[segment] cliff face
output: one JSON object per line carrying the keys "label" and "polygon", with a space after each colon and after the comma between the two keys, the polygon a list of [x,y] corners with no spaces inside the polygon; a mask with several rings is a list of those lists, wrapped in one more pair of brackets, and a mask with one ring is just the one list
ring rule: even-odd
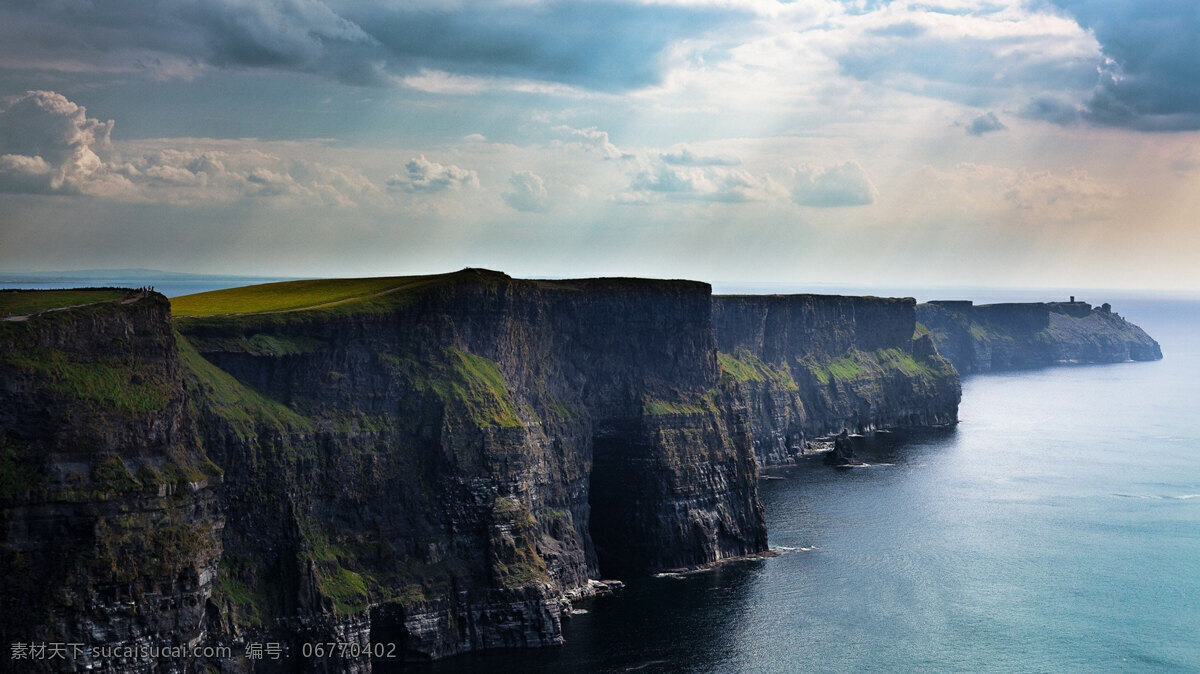
{"label": "cliff face", "polygon": [[1063,363],[1102,363],[1155,360],[1163,358],[1159,345],[1140,328],[1111,311],[1107,304],[1095,308],[1083,302],[1019,303],[976,305],[970,302],[926,302],[917,307],[918,319],[927,329],[938,349],[961,373],[1040,367]]}
{"label": "cliff face", "polygon": [[708,287],[699,283],[622,280],[519,282],[499,273],[471,271],[431,280],[351,308],[177,320],[205,449],[228,474],[222,491],[228,525],[214,603],[222,609],[220,629],[229,644],[262,634],[291,645],[321,640],[396,643],[405,657],[438,657],[476,648],[560,644],[564,598],[590,592],[589,579],[709,563],[767,548],[745,407],[734,382],[719,373],[712,336]]}
{"label": "cliff face", "polygon": [[737,379],[746,391],[757,458],[764,465],[786,462],[803,451],[807,439],[848,429],[854,432],[955,423],[961,394],[957,373],[936,351],[928,337],[915,337],[915,300],[909,299],[807,295],[780,296],[714,296],[713,321],[721,365]]}
{"label": "cliff face", "polygon": [[[221,551],[222,520],[214,497],[222,472],[204,456],[186,404],[167,300],[159,295],[130,294],[127,300],[34,315],[25,320],[0,322],[0,602],[0,642],[62,644],[74,667],[113,671],[180,671],[195,665],[194,660],[161,656],[152,649],[202,643],[206,638],[204,615]],[[8,662],[14,671],[54,671],[63,660]],[[87,646],[142,648],[119,659],[83,648]]]}

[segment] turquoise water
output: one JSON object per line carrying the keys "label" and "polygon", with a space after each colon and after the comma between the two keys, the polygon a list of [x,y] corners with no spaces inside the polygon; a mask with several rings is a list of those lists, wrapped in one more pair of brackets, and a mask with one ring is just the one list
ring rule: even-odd
{"label": "turquoise water", "polygon": [[560,649],[467,656],[420,668],[427,671],[791,672],[796,671],[1200,671],[1200,336],[1200,303],[1125,301],[1121,312],[1161,341],[1166,358],[1162,362],[1063,367],[1020,373],[979,375],[965,380],[960,424],[955,430],[879,437],[863,450],[870,468],[832,469],[815,460],[771,472],[760,484],[772,544],[782,555],[682,578],[652,578],[631,582],[620,598],[593,601],[568,624],[568,644]]}

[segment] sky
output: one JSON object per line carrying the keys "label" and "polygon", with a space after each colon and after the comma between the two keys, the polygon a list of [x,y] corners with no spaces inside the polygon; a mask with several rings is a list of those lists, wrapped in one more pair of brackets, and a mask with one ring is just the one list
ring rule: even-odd
{"label": "sky", "polygon": [[8,0],[0,5],[0,271],[146,267],[176,271],[277,276],[354,276],[432,273],[479,265],[523,277],[623,275],[730,282],[1200,289],[1200,5],[1189,0],[880,1],[836,0],[499,0]]}

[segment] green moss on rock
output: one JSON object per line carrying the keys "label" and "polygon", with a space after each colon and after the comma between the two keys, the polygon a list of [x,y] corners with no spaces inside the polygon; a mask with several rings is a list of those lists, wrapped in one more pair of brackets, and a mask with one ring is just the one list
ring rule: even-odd
{"label": "green moss on rock", "polygon": [[311,420],[298,414],[287,407],[251,389],[203,357],[186,337],[176,332],[176,337],[181,363],[188,378],[188,385],[202,397],[213,411],[227,421],[240,436],[249,436],[261,422],[280,429],[312,430],[313,424]]}
{"label": "green moss on rock", "polygon": [[750,351],[746,349],[739,349],[733,354],[719,352],[717,356],[720,367],[740,382],[769,382],[780,389],[793,391],[799,389],[791,373],[786,367],[767,364]]}
{"label": "green moss on rock", "polygon": [[85,402],[95,411],[117,410],[127,415],[135,415],[161,410],[171,399],[174,387],[164,376],[145,367],[132,358],[113,355],[102,355],[85,360],[74,354],[46,347],[37,347],[3,354],[0,358],[7,365],[27,374],[45,379],[55,394]]}

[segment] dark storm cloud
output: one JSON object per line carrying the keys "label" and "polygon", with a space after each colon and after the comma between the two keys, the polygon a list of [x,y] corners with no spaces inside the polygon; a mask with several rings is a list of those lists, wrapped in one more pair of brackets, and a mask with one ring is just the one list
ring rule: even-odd
{"label": "dark storm cloud", "polygon": [[456,73],[546,80],[599,90],[623,90],[659,82],[661,52],[671,41],[708,30],[736,15],[730,11],[645,5],[626,2],[465,3],[388,3],[327,0],[186,0],[172,3],[149,0],[107,0],[103,2],[14,2],[0,9],[0,63],[10,67],[55,68],[107,67],[186,68],[188,64],[273,69],[316,74],[352,84],[385,84],[391,75],[403,75],[425,68]]}
{"label": "dark storm cloud", "polygon": [[1103,70],[1094,95],[1087,102],[1082,117],[1094,123],[1155,131],[1200,129],[1200,6],[1193,0],[1156,0],[1152,2],[1113,2],[1109,0],[1052,0],[1051,4],[1064,10],[1095,34],[1105,55],[1114,62]]}

